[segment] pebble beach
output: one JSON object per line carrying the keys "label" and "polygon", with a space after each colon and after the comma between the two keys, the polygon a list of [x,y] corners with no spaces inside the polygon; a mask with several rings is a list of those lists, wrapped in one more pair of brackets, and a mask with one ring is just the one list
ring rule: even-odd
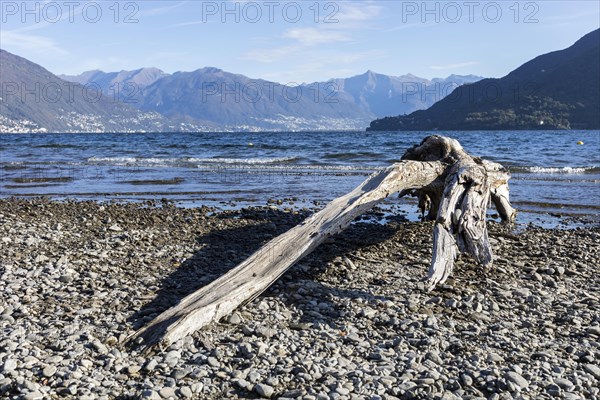
{"label": "pebble beach", "polygon": [[123,343],[126,338],[187,295],[235,267],[268,240],[301,222],[311,211],[275,206],[223,211],[208,207],[179,208],[168,202],[108,203],[13,198],[0,201],[0,398],[13,399],[335,399],[600,399],[600,227],[594,225],[569,229],[544,229],[530,225],[517,228],[488,223],[495,259],[493,269],[483,269],[467,257],[458,260],[452,277],[443,285],[428,293],[425,279],[430,260],[432,224],[388,219],[378,224],[376,210],[296,264],[263,294],[226,318],[169,346],[147,353]]}

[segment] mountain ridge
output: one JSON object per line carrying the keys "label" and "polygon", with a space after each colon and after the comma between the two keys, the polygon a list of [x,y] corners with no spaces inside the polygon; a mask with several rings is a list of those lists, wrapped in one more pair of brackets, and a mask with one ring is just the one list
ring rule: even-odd
{"label": "mountain ridge", "polygon": [[[374,118],[386,115],[391,111],[405,113],[428,107],[448,93],[461,82],[473,82],[483,78],[473,75],[452,75],[448,78],[436,78],[430,80],[412,75],[389,76],[369,70],[362,74],[346,78],[337,78],[322,82],[304,83],[297,88],[258,78],[250,78],[242,74],[228,72],[216,67],[204,67],[191,71],[178,71],[172,74],[164,73],[150,84],[129,86],[129,90],[119,94],[119,98],[144,111],[156,111],[168,117],[186,117],[203,120],[222,126],[232,126],[242,130],[255,128],[272,130],[289,129],[293,130],[350,129],[362,129]],[[132,71],[110,72],[87,71],[79,75],[66,77],[80,83],[99,85],[106,94],[114,93],[114,87],[127,88],[131,81],[128,74],[139,70]]]}
{"label": "mountain ridge", "polygon": [[600,28],[585,35],[568,48],[540,55],[518,67],[502,78],[488,79],[460,86],[451,94],[425,110],[416,111],[408,115],[382,118],[372,121],[367,131],[378,130],[438,130],[569,129],[600,129],[600,123],[600,46]]}
{"label": "mountain ridge", "polygon": [[181,130],[189,127],[192,131],[200,128],[184,120],[178,121],[170,120],[155,112],[143,112],[104,95],[96,90],[76,83],[64,81],[41,66],[21,57],[0,49],[0,121],[0,132],[136,132]]}

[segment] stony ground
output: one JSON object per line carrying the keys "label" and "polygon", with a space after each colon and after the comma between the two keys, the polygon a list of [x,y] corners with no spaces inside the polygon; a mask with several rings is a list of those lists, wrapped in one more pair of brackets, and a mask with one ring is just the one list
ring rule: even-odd
{"label": "stony ground", "polygon": [[226,399],[280,398],[301,399],[600,399],[600,229],[551,230],[529,227],[515,233],[493,223],[489,228],[496,258],[495,268],[485,271],[468,259],[459,260],[452,280],[430,293],[423,283],[431,253],[431,224],[393,222],[382,224],[359,222],[296,265],[265,293],[226,319],[167,348],[147,355],[120,344],[126,337],[187,294],[234,267],[267,240],[300,222],[307,214],[274,207],[215,213],[209,208],[180,209],[167,204],[132,204],[58,203],[39,200],[0,200],[0,398],[94,399],[169,398]]}

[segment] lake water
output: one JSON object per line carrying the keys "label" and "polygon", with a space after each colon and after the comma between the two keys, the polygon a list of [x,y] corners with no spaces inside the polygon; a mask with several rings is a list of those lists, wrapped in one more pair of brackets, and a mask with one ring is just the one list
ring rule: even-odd
{"label": "lake water", "polygon": [[[79,134],[42,134],[18,135],[0,134],[0,196],[48,196],[55,199],[140,200],[168,198],[184,206],[217,205],[224,207],[239,207],[249,205],[265,205],[269,199],[295,198],[295,206],[317,202],[322,204],[353,189],[371,173],[400,159],[404,151],[431,133],[421,132],[321,132],[312,133],[276,132],[271,133]],[[536,222],[541,225],[553,224],[558,216],[579,215],[598,217],[600,210],[600,131],[501,131],[497,132],[436,132],[459,140],[468,152],[500,163],[508,167],[513,175],[510,184],[512,202],[520,212],[519,222]],[[391,199],[394,205],[414,218],[414,201]]]}

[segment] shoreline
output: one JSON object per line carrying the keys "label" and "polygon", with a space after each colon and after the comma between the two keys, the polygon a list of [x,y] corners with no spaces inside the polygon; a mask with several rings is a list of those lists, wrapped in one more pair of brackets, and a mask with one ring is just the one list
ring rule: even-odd
{"label": "shoreline", "polygon": [[[269,208],[287,212],[313,213],[322,209],[330,201],[324,200],[308,200],[302,196],[282,197],[265,197],[263,202],[256,199],[233,198],[226,200],[209,199],[204,197],[193,198],[200,193],[176,193],[175,195],[166,193],[99,193],[92,196],[78,193],[77,197],[60,195],[16,195],[0,197],[0,201],[17,201],[69,203],[85,203],[90,202],[102,205],[125,204],[142,205],[150,207],[156,207],[164,205],[185,209],[203,208],[207,207],[212,209],[216,212],[242,212],[247,209]],[[517,219],[512,226],[516,232],[529,226],[547,229],[558,229],[565,230],[580,228],[600,228],[600,213],[582,213],[571,210],[561,210],[562,206],[556,205],[546,205],[549,209],[522,209],[519,202],[512,202],[518,213]],[[416,199],[411,197],[400,199],[392,196],[379,204],[369,213],[370,217],[359,217],[359,221],[368,219],[376,223],[384,223],[389,220],[402,220],[406,222],[422,222]],[[490,206],[487,213],[488,223],[501,223],[494,206]],[[589,208],[585,206],[569,205],[572,209]]]}
{"label": "shoreline", "polygon": [[0,199],[0,278],[5,288],[0,294],[0,395],[10,398],[203,398],[291,398],[298,399],[427,398],[440,399],[471,398],[595,398],[600,396],[600,318],[600,282],[596,264],[600,256],[600,227],[594,226],[565,230],[523,226],[516,232],[489,222],[490,238],[496,260],[492,270],[483,270],[467,258],[459,259],[450,281],[438,289],[427,293],[424,282],[431,254],[431,224],[389,220],[377,210],[324,244],[292,268],[263,294],[224,320],[149,356],[119,345],[119,341],[194,290],[214,280],[258,249],[262,243],[298,224],[311,210],[255,207],[221,211],[213,207],[180,208],[169,202],[103,204],[92,201],[51,201],[39,199]]}

